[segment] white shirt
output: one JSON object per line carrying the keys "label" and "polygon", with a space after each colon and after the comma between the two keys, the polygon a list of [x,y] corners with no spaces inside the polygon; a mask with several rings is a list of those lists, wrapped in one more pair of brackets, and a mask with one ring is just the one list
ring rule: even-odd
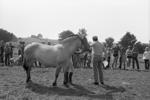
{"label": "white shirt", "polygon": [[145,51],[143,55],[143,59],[150,59],[150,51]]}

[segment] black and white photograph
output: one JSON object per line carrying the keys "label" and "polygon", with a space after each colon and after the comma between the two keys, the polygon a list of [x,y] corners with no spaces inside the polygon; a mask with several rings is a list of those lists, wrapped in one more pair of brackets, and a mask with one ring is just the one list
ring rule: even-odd
{"label": "black and white photograph", "polygon": [[150,0],[0,0],[0,100],[150,100]]}

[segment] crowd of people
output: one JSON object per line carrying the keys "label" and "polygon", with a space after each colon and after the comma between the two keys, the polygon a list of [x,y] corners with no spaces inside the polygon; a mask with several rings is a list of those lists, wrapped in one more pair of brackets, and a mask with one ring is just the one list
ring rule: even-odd
{"label": "crowd of people", "polygon": [[[0,62],[1,66],[10,66],[14,65],[15,62],[15,65],[22,65],[23,61],[24,50],[25,46],[25,42],[24,41],[20,41],[19,44],[20,45],[14,46],[11,42],[7,42],[5,43],[2,39],[0,42]],[[41,63],[37,62],[36,61],[35,66],[40,66],[40,64]],[[17,54],[14,54],[14,50],[17,50]],[[46,44],[51,45],[51,42],[49,42]],[[45,42],[40,42],[44,44],[45,44]]]}
{"label": "crowd of people", "polygon": [[[136,43],[132,46],[130,45],[126,48],[122,46],[119,44],[114,44],[111,48],[109,47],[105,47],[105,55],[103,55],[103,60],[108,62],[107,63],[105,66],[105,64],[103,65],[104,69],[131,69],[129,68],[140,70],[140,64],[138,63],[143,62],[145,62],[141,64],[144,64],[144,69],[149,69],[150,57],[150,48],[148,47],[145,48],[145,53],[144,51],[143,55],[141,53],[140,55],[137,47],[137,45]],[[75,65],[73,66],[77,67],[81,66],[82,67],[93,67],[92,62],[93,62],[91,58],[92,58],[92,53],[90,52],[85,52],[85,53],[81,55],[83,56],[75,55],[74,60]],[[139,60],[140,57],[140,62]],[[142,55],[142,57],[140,56]],[[76,60],[75,58],[76,56]]]}
{"label": "crowd of people", "polygon": [[[127,49],[122,46],[118,44],[114,44],[113,47],[104,47],[105,49],[105,55],[103,55],[103,60],[107,61],[107,66],[103,65],[104,69],[117,69],[115,68],[124,69],[128,69],[129,67],[133,67],[131,68],[135,69],[135,63],[138,70],[140,69],[138,57],[138,50],[135,43],[133,46],[131,46],[129,45]],[[15,47],[11,44],[13,43],[4,43],[4,41],[0,41],[0,63],[7,66],[11,65],[11,58],[13,58],[13,51]],[[85,52],[82,54],[74,54],[73,57],[73,61],[74,67],[81,67],[88,68],[93,67],[92,61],[93,63],[92,56],[92,52]],[[145,69],[149,69],[150,64],[150,48],[146,46],[145,51],[143,54],[143,58]],[[19,62],[19,66],[23,61],[23,53],[25,45],[25,43],[24,42],[20,42],[19,46],[17,47],[18,51],[18,56],[20,55],[21,58]],[[50,44],[48,43],[48,45],[52,45]]]}
{"label": "crowd of people", "polygon": [[[111,47],[105,47],[105,55],[103,55],[103,60],[108,62],[107,63],[105,66],[105,64],[103,65],[104,69],[128,69],[130,68],[140,70],[139,59],[139,52],[137,48],[136,43],[132,46],[129,45],[127,49],[122,46],[118,44],[114,44],[114,46],[110,48]],[[93,62],[92,59],[92,53],[90,52],[86,52],[80,55],[78,54],[73,55],[73,60],[75,68],[76,67],[85,67],[83,68],[93,67],[92,62]],[[145,51],[142,56],[143,56],[142,61],[143,59],[142,63],[144,60],[144,65],[145,69],[149,69],[149,65],[150,61],[149,63],[150,55],[150,48],[146,46]],[[135,66],[136,64],[136,68]]]}
{"label": "crowd of people", "polygon": [[[123,46],[117,44],[112,48],[107,48],[107,53],[105,53],[109,56],[107,57],[108,65],[106,68],[112,68],[112,69],[116,68],[123,69],[127,69],[131,67],[133,68],[131,69],[134,69],[140,70],[139,59],[139,52],[137,46],[136,42],[133,46],[130,46],[130,44],[126,50]],[[150,61],[149,63],[150,55],[150,50],[148,49],[150,49],[148,46],[147,48],[146,46],[145,51],[143,55],[143,57],[144,63],[146,58],[146,62],[144,66],[145,66],[145,69],[149,69],[149,65]],[[110,63],[110,58],[112,61],[112,66]],[[136,64],[136,68],[135,69],[135,64]]]}
{"label": "crowd of people", "polygon": [[11,59],[14,58],[14,48],[17,48],[18,50],[17,57],[20,57],[20,59],[18,63],[18,65],[22,64],[23,60],[23,56],[24,46],[25,48],[24,42],[20,42],[19,46],[17,47],[13,46],[11,42],[9,43],[10,42],[6,43],[4,41],[0,41],[0,61],[1,65],[6,66],[12,66],[10,65],[14,62],[11,62]]}
{"label": "crowd of people", "polygon": [[[96,36],[93,37],[93,41],[90,45],[91,49],[91,51],[88,51],[81,54],[76,53],[72,56],[73,66],[75,67],[80,65],[80,67],[91,67],[93,68],[94,76],[94,84],[97,85],[100,83],[100,84],[104,84],[103,77],[103,68],[106,69],[128,69],[129,67],[133,67],[131,68],[135,69],[135,63],[136,65],[136,69],[139,70],[140,70],[139,60],[138,58],[139,52],[136,43],[132,44],[134,45],[132,46],[129,45],[127,49],[122,46],[118,44],[114,44],[113,47],[107,47],[98,41],[98,37]],[[13,53],[14,48],[17,48],[13,46],[12,43],[4,43],[4,41],[0,41],[0,63],[3,63],[5,67],[6,66],[10,66],[11,64],[11,59],[14,58]],[[146,46],[145,51],[143,54],[143,60],[145,65],[145,69],[148,70],[150,66],[150,48]],[[18,49],[18,55],[19,59],[20,59],[18,64],[21,65],[23,61],[23,57],[24,53],[25,42],[20,42],[19,46],[17,47]],[[107,61],[107,64],[104,64],[104,61]],[[51,45],[51,43],[48,43],[48,45]]]}
{"label": "crowd of people", "polygon": [[[122,64],[124,69],[128,68],[132,66],[133,69],[135,69],[135,62],[136,64],[137,70],[140,70],[139,59],[138,57],[139,53],[136,41],[132,46],[129,45],[127,49],[122,46],[118,44],[115,44],[112,48],[106,47],[105,47],[98,41],[98,37],[96,36],[94,36],[93,39],[93,43],[91,44],[92,52],[91,54],[92,58],[92,64],[94,75],[94,83],[95,85],[104,84],[102,67],[103,67],[107,69],[109,68],[113,69],[117,68],[122,69]],[[145,69],[148,70],[150,66],[150,48],[146,46],[145,51],[143,54],[143,58],[145,65]],[[105,66],[103,62],[105,61],[106,59],[108,63],[107,63],[106,67]]]}

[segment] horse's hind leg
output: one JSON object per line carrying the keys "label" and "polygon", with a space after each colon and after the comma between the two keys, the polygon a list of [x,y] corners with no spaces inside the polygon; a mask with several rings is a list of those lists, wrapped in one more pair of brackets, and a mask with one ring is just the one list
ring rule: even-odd
{"label": "horse's hind leg", "polygon": [[60,65],[59,67],[57,67],[55,74],[55,79],[53,83],[53,86],[57,86],[57,81],[59,74],[61,70],[61,69]]}
{"label": "horse's hind leg", "polygon": [[26,79],[26,83],[30,82],[31,80],[30,72],[31,70],[31,66],[28,66],[25,61],[23,64],[23,67],[26,72],[27,78]]}

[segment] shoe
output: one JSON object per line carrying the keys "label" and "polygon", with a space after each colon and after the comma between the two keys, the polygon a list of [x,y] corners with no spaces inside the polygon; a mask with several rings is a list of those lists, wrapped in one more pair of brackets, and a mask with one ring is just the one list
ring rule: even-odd
{"label": "shoe", "polygon": [[73,85],[72,80],[73,72],[70,72],[69,74],[69,78],[68,82],[72,85]]}
{"label": "shoe", "polygon": [[99,82],[103,85],[104,85],[104,82]]}
{"label": "shoe", "polygon": [[99,83],[97,82],[92,83],[95,85],[99,85]]}

